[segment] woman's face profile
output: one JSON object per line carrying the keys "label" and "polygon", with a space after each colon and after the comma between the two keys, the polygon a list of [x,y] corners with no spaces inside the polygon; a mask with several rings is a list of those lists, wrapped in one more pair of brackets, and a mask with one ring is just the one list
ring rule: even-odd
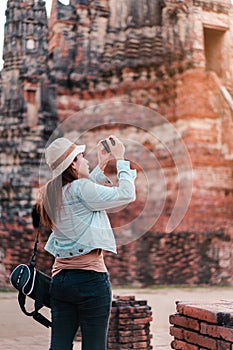
{"label": "woman's face profile", "polygon": [[78,178],[88,178],[89,176],[89,163],[87,159],[85,158],[83,153],[79,153],[81,154],[78,154],[75,161],[73,161],[72,166],[73,168],[76,172],[78,176]]}

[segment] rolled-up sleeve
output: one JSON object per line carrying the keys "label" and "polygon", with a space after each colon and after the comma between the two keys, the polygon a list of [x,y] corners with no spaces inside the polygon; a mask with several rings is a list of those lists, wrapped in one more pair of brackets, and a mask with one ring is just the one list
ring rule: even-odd
{"label": "rolled-up sleeve", "polygon": [[112,181],[106,176],[105,175],[102,170],[101,170],[99,166],[96,166],[92,171],[89,176],[89,178],[97,183],[104,185],[112,185]]}
{"label": "rolled-up sleeve", "polygon": [[119,181],[118,186],[108,187],[97,184],[93,182],[89,179],[82,179],[75,181],[75,185],[74,190],[76,194],[80,199],[87,207],[93,211],[111,209],[123,205],[127,204],[135,200],[136,196],[135,192],[135,188],[136,170],[130,170],[130,161],[119,160],[117,163],[117,172]]}

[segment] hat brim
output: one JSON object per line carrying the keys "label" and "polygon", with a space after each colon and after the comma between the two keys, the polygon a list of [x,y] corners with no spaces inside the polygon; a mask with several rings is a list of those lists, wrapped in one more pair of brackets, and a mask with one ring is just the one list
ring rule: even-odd
{"label": "hat brim", "polygon": [[84,152],[86,148],[86,146],[84,145],[77,145],[76,147],[66,159],[58,166],[52,172],[52,176],[53,178],[57,177],[63,173],[70,165],[73,161],[75,157],[79,154]]}

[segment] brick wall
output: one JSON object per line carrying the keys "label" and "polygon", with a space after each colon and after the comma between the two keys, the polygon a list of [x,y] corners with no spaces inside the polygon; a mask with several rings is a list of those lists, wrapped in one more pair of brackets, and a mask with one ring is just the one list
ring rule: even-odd
{"label": "brick wall", "polygon": [[15,1],[9,0],[7,4],[3,54],[4,64],[1,74],[0,137],[0,209],[1,213],[0,228],[0,245],[1,249],[0,262],[0,287],[5,287],[8,283],[8,276],[13,267],[19,263],[28,261],[30,257],[34,239],[34,235],[31,216],[32,209],[37,197],[37,189],[39,185],[38,171],[46,140],[54,129],[57,121],[56,106],[54,102],[54,87],[49,80],[48,74],[47,55],[48,26],[45,2],[41,1]]}
{"label": "brick wall", "polygon": [[[10,270],[17,264],[28,259],[34,240],[30,212],[36,200],[38,184],[38,170],[45,144],[52,131],[56,128],[56,135],[80,135],[91,151],[99,139],[113,132],[126,140],[132,140],[143,147],[127,146],[127,156],[134,161],[134,167],[138,169],[137,188],[137,200],[122,211],[111,215],[111,221],[114,227],[132,222],[125,231],[130,239],[131,244],[119,244],[118,256],[106,254],[106,261],[114,284],[126,284],[147,285],[153,284],[188,283],[232,284],[232,224],[233,180],[232,176],[233,128],[231,109],[222,96],[220,89],[222,85],[231,86],[233,61],[232,51],[233,25],[232,5],[230,1],[211,0],[205,1],[146,1],[143,6],[135,1],[121,2],[121,6],[115,1],[71,1],[69,7],[53,0],[51,20],[47,23],[44,2],[18,2],[8,1],[1,89],[0,134],[1,215],[0,230],[0,285],[5,285]],[[207,70],[203,28],[220,30],[222,50],[230,54],[223,56],[220,67],[221,74]],[[188,150],[193,171],[193,186],[186,184],[191,175],[184,167],[178,174],[177,164],[183,168],[183,159],[177,141],[177,134],[173,134],[169,128],[169,122],[178,131]],[[176,229],[167,234],[166,227],[175,206],[178,214],[191,189],[192,197],[188,211]],[[49,234],[44,234],[40,248],[39,262],[47,271],[52,261],[43,251],[43,244]],[[147,214],[136,225],[133,221],[143,210],[148,194],[151,199]],[[65,130],[59,129],[61,123],[77,112],[75,121]],[[154,135],[166,137],[166,141],[163,145]],[[156,112],[164,116],[166,122],[161,124]],[[112,176],[114,163],[106,171]],[[133,109],[128,106],[138,106],[138,110]],[[94,158],[90,152],[91,166]],[[121,241],[122,237],[119,232],[117,239]],[[179,194],[181,202],[175,202]],[[148,192],[147,179],[150,184]]]}
{"label": "brick wall", "polygon": [[181,302],[177,302],[177,314],[171,315],[170,318],[170,322],[172,325],[170,329],[170,333],[174,338],[171,344],[172,349],[181,350],[233,350],[233,319],[232,317],[233,305],[232,301],[216,301],[216,303],[200,302],[195,303]]}

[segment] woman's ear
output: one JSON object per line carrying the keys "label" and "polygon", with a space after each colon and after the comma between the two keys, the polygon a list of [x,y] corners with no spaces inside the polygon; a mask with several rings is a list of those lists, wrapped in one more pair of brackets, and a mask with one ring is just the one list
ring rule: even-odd
{"label": "woman's ear", "polygon": [[71,164],[71,166],[72,170],[76,170],[76,162],[73,161]]}

